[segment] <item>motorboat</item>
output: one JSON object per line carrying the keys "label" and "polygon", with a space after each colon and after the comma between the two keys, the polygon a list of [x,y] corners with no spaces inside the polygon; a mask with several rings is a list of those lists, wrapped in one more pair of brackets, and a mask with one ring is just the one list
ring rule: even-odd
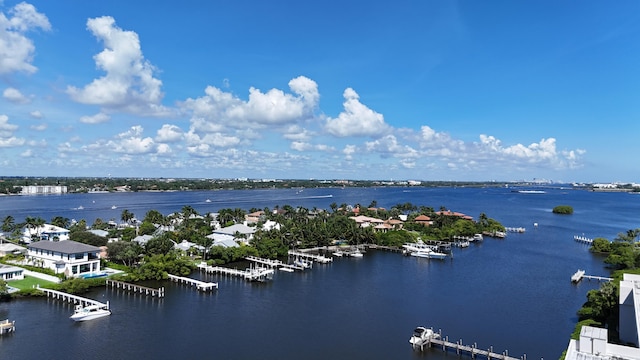
{"label": "motorboat", "polygon": [[478,233],[473,235],[473,241],[483,241],[484,239],[482,234]]}
{"label": "motorboat", "polygon": [[420,240],[418,242],[414,243],[406,243],[401,246],[404,248],[405,255],[410,255],[415,252],[424,252],[433,251],[437,250],[438,247],[433,245],[429,245],[424,243]]}
{"label": "motorboat", "polygon": [[105,304],[97,305],[99,304],[84,306],[80,305],[76,305],[74,313],[70,318],[75,321],[84,321],[91,320],[111,315],[111,311],[109,309],[109,303]]}
{"label": "motorboat", "polygon": [[429,344],[432,339],[436,339],[441,338],[439,334],[434,332],[432,329],[428,329],[425,327],[420,326],[415,328],[413,334],[409,340],[409,342],[413,348],[419,347],[421,348],[425,345]]}
{"label": "motorboat", "polygon": [[344,254],[345,253],[339,250],[338,250],[334,252],[333,251],[332,255],[338,257],[342,257]]}
{"label": "motorboat", "polygon": [[427,250],[416,251],[412,251],[410,254],[411,256],[418,257],[433,259],[445,259],[447,255],[447,254],[434,251],[430,249],[425,249]]}

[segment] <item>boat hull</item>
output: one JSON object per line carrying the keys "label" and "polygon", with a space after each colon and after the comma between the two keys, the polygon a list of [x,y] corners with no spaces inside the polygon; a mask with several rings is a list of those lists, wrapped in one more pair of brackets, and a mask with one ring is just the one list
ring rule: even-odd
{"label": "boat hull", "polygon": [[77,322],[92,320],[104,317],[111,315],[111,312],[108,310],[101,310],[89,314],[85,314],[79,313],[73,315],[69,318]]}

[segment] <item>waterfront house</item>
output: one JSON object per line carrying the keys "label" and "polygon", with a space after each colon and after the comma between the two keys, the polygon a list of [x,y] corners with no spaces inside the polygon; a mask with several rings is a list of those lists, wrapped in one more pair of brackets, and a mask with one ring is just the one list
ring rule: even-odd
{"label": "waterfront house", "polygon": [[0,264],[0,279],[7,281],[14,280],[20,280],[24,279],[24,269],[14,266]]}
{"label": "waterfront house", "polygon": [[431,218],[430,217],[423,214],[418,216],[414,219],[415,222],[424,226],[429,226],[433,224],[433,222]]}
{"label": "waterfront house", "polygon": [[186,240],[181,240],[183,241],[179,243],[175,243],[174,248],[178,250],[180,250],[186,253],[193,252],[200,252],[200,253],[204,252],[205,248],[204,246],[193,243]]}
{"label": "waterfront house", "polygon": [[226,240],[233,240],[237,242],[241,242],[248,245],[253,238],[256,229],[243,224],[234,224],[234,225],[214,230],[212,234],[208,236],[215,240],[219,241]]}
{"label": "waterfront house", "polygon": [[42,240],[49,241],[60,241],[69,240],[69,235],[70,231],[64,228],[49,224],[45,224],[35,227],[28,227],[28,226],[23,229],[22,241],[25,243],[29,243],[35,240],[38,241]]}
{"label": "waterfront house", "polygon": [[376,227],[374,226],[380,225],[384,223],[384,220],[379,219],[362,215],[358,215],[360,216],[356,216],[348,217],[351,219],[355,221],[359,227],[364,228],[371,226]]}
{"label": "waterfront house", "polygon": [[98,247],[69,240],[55,242],[51,241],[40,241],[29,244],[27,248],[28,252],[26,258],[27,264],[53,270],[57,274],[61,273],[68,277],[82,277],[82,276],[100,272],[100,255],[101,249]]}

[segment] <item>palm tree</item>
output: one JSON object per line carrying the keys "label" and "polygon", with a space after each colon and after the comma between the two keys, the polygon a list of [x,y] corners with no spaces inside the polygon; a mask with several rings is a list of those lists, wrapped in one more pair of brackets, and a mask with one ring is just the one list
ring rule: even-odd
{"label": "palm tree", "polygon": [[60,216],[57,216],[51,219],[51,224],[62,228],[68,228],[70,223],[70,222],[69,218],[64,217]]}
{"label": "palm tree", "polygon": [[135,217],[135,215],[127,209],[124,209],[121,214],[121,220],[126,223],[129,224],[131,220]]}
{"label": "palm tree", "polygon": [[5,217],[2,224],[2,231],[8,233],[12,232],[15,228],[15,220],[13,216],[9,215]]}

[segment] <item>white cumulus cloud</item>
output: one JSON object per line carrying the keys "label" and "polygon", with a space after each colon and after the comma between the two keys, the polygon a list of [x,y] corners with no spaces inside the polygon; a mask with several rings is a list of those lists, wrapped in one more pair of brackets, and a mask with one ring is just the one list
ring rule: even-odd
{"label": "white cumulus cloud", "polygon": [[67,92],[75,101],[86,104],[91,104],[141,115],[156,116],[168,115],[170,111],[161,104],[164,95],[161,90],[162,82],[154,76],[155,67],[145,59],[142,52],[138,35],[132,31],[126,31],[116,26],[114,18],[108,16],[104,16],[87,20],[87,27],[97,39],[104,43],[105,49],[93,57],[97,67],[107,73],[103,76],[95,79],[89,84],[80,89],[73,86],[67,87]]}
{"label": "white cumulus cloud", "polygon": [[168,124],[164,124],[157,132],[156,136],[155,141],[163,143],[172,143],[177,142],[183,139],[184,135],[184,131],[177,126]]}
{"label": "white cumulus cloud", "polygon": [[3,13],[0,13],[0,74],[5,74],[13,72],[19,72],[34,73],[37,69],[32,63],[35,47],[31,39],[26,37],[25,33],[31,30],[40,29],[47,31],[52,28],[47,17],[43,14],[38,12],[34,6],[25,2],[21,2],[8,11],[9,17]]}
{"label": "white cumulus cloud", "polygon": [[9,101],[16,104],[25,104],[30,102],[30,99],[26,96],[22,94],[19,90],[11,87],[7,88],[3,91],[3,97]]}
{"label": "white cumulus cloud", "polygon": [[337,118],[328,118],[326,124],[326,129],[329,133],[339,137],[356,136],[379,136],[384,134],[390,130],[390,127],[385,123],[383,115],[376,112],[366,106],[359,101],[359,96],[352,88],[348,88],[343,92],[344,102],[344,111],[340,113]]}
{"label": "white cumulus cloud", "polygon": [[83,116],[80,118],[80,122],[87,124],[96,124],[108,122],[110,120],[110,116],[104,113],[101,112],[91,116]]}

